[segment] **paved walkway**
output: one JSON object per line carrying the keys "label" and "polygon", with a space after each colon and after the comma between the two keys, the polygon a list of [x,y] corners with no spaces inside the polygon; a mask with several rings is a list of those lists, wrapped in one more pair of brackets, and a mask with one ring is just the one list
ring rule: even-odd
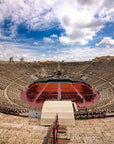
{"label": "paved walkway", "polygon": [[[14,144],[42,144],[43,140],[47,133],[48,127],[46,127],[40,126],[40,121],[37,119],[14,116],[3,114],[0,113],[0,143],[11,144],[11,143]],[[67,144],[114,144],[114,117],[110,117],[110,118],[88,119],[90,120],[76,120],[75,122],[75,126],[73,127],[67,126],[67,132],[66,134],[67,138],[70,138],[70,142]]]}

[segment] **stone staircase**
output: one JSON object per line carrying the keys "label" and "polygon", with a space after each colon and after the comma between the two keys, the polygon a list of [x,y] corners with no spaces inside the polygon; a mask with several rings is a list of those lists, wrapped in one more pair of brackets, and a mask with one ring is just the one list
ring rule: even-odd
{"label": "stone staircase", "polygon": [[69,140],[67,137],[66,131],[67,133],[67,129],[66,125],[59,125],[58,119],[58,115],[57,115],[54,122],[53,123],[48,130],[47,134],[44,138],[44,140],[42,144],[68,144]]}
{"label": "stone staircase", "polygon": [[[57,133],[57,137],[56,144],[68,144],[69,139],[68,139],[66,134],[67,130],[65,125],[59,125]],[[51,136],[49,142],[49,144],[53,144],[53,136]]]}

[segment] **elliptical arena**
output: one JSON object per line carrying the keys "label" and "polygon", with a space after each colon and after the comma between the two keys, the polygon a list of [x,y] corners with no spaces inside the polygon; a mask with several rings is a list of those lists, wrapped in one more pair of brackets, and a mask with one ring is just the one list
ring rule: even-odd
{"label": "elliptical arena", "polygon": [[[114,120],[113,115],[114,117],[114,61],[113,57],[108,58],[104,57],[102,58],[98,58],[91,61],[81,62],[22,62],[6,62],[0,61],[0,115],[1,124],[0,129],[1,135],[0,142],[9,143],[27,143],[42,143],[47,133],[48,127],[41,126],[40,122],[42,117],[37,115],[39,112],[42,116],[42,112],[43,104],[47,101],[71,101],[72,103],[73,110],[75,122],[75,126],[67,126],[67,136],[70,140],[69,143],[87,143],[95,144],[100,143],[113,143],[114,139],[112,135],[113,131],[112,129]],[[30,115],[33,112],[32,116],[35,118],[30,118]],[[27,134],[31,137],[26,138]],[[15,136],[11,135],[15,132]]]}

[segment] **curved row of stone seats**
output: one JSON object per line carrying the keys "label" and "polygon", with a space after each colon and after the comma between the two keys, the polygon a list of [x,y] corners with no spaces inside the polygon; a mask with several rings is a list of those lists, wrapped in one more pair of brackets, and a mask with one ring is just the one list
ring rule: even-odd
{"label": "curved row of stone seats", "polygon": [[89,75],[87,79],[87,84],[88,82],[91,86],[91,84],[96,82],[100,79],[96,78],[96,74],[92,74],[94,75]]}
{"label": "curved row of stone seats", "polygon": [[109,113],[114,113],[114,103],[111,104],[103,107],[103,111],[104,110]]}
{"label": "curved row of stone seats", "polygon": [[[14,96],[18,94],[13,95],[14,94],[10,92],[11,94],[10,98],[12,98],[12,101],[15,103],[13,104],[10,103],[7,101],[8,100],[2,97],[2,99],[0,101],[0,105],[4,107],[4,106],[7,107],[13,107],[15,109],[20,109],[22,114],[24,112],[29,112],[29,110],[33,109],[33,110],[37,108],[33,108],[29,105],[23,102],[20,98],[20,96],[18,99],[17,95],[14,99]],[[4,96],[4,95],[3,94],[3,96]]]}
{"label": "curved row of stone seats", "polygon": [[110,81],[114,86],[114,79]]}
{"label": "curved row of stone seats", "polygon": [[29,67],[25,64],[15,64],[17,65],[13,64],[3,64],[1,65],[0,63],[0,74],[1,74],[9,79],[13,80],[17,79],[17,78],[27,74],[28,72],[30,74],[35,72],[35,70],[34,69]]}
{"label": "curved row of stone seats", "polygon": [[109,71],[113,72],[114,62],[114,60],[109,61],[111,62],[106,62],[104,63],[103,59],[101,62],[101,60],[97,62],[93,62],[88,68],[89,69],[86,69],[85,73],[93,72],[96,73],[105,71]]}
{"label": "curved row of stone seats", "polygon": [[24,87],[27,87],[28,86],[28,82],[23,81],[19,79],[18,78],[15,82],[15,83]]}
{"label": "curved row of stone seats", "polygon": [[[88,66],[88,62],[83,63],[84,62],[80,63],[82,62],[78,63],[79,62],[75,63],[77,62],[67,62],[63,63],[65,62],[60,62],[60,66],[62,71],[61,71],[63,75],[64,72],[64,76],[67,77],[71,76],[72,77],[77,77],[77,74],[79,78],[79,76],[81,71],[86,67],[87,67],[86,64],[87,63]],[[58,67],[58,63],[52,62],[54,63],[44,63],[46,64],[41,63],[40,66],[42,68],[38,68],[46,72],[47,76],[51,74],[52,76],[53,72],[56,72],[58,68],[56,67]]]}
{"label": "curved row of stone seats", "polygon": [[26,108],[29,110],[31,109],[31,106],[25,103],[21,100],[21,93],[25,88],[25,87],[20,85],[20,83],[18,86],[18,84],[14,82],[12,85],[11,84],[9,88],[8,86],[7,92],[8,98],[13,102],[21,107]]}
{"label": "curved row of stone seats", "polygon": [[96,73],[98,74],[94,75],[94,77],[89,78],[87,82],[91,84],[92,86],[100,89],[105,88],[109,88],[110,86],[109,82],[113,81],[113,76],[114,74],[112,72],[108,72],[104,71],[106,72]]}
{"label": "curved row of stone seats", "polygon": [[7,92],[8,98],[13,102],[19,104],[17,103],[21,100],[20,97],[20,93],[21,92],[17,93],[14,91],[11,90],[13,89],[9,89]]}
{"label": "curved row of stone seats", "polygon": [[98,89],[99,91],[103,89],[110,88],[111,88],[111,86],[108,82],[104,82],[101,84],[98,83],[94,85],[93,83],[93,87]]}
{"label": "curved row of stone seats", "polygon": [[107,81],[109,81],[114,80],[114,73],[112,72],[105,72],[105,73],[99,76],[98,74],[97,77],[99,77]]}
{"label": "curved row of stone seats", "polygon": [[112,86],[109,82],[110,81],[111,83],[111,79],[113,82],[113,73],[111,72],[106,71],[104,72],[98,73],[93,77],[92,77],[88,80],[88,84],[89,82],[93,87],[97,88],[100,92],[100,98],[99,102],[95,105],[87,109],[90,110],[104,110],[108,112],[112,112],[114,109],[114,97],[113,99],[114,94],[114,90]]}
{"label": "curved row of stone seats", "polygon": [[4,96],[4,90],[0,89],[0,103],[4,103],[6,100]]}
{"label": "curved row of stone seats", "polygon": [[[18,107],[13,105],[7,101],[7,98],[6,100],[3,93],[2,98],[0,96],[0,112],[3,112],[4,107],[5,108],[9,108],[18,109]],[[2,110],[2,108],[3,108],[3,109]]]}
{"label": "curved row of stone seats", "polygon": [[52,63],[40,63],[39,66],[40,73],[42,71],[46,73],[48,75],[49,74],[53,74],[54,70],[56,70],[58,66],[58,64],[54,62]]}
{"label": "curved row of stone seats", "polygon": [[99,77],[106,79],[107,81],[113,79],[114,77],[114,76],[113,72],[105,72],[104,74]]}
{"label": "curved row of stone seats", "polygon": [[97,118],[101,117],[101,118],[105,117],[106,113],[104,110],[96,110],[98,111],[94,110],[96,111],[92,110],[94,111],[76,111],[74,114],[75,119],[82,119],[93,118]]}
{"label": "curved row of stone seats", "polygon": [[[15,110],[19,108],[22,112],[32,110],[30,109],[35,109],[30,106],[31,105],[26,104],[22,101],[20,96],[21,92],[25,89],[25,87],[31,83],[31,80],[29,74],[30,74],[30,70],[28,74],[27,71],[25,68],[18,67],[13,65],[8,66],[9,65],[2,65],[2,68],[0,64],[0,87],[1,85],[0,94],[0,104],[3,108],[4,106],[7,107],[14,107]],[[7,99],[4,94],[4,91],[6,87],[7,87],[7,85],[8,87],[6,92],[8,96],[9,99],[13,102],[14,102],[13,106]],[[13,83],[10,86],[8,86],[10,83]],[[26,72],[27,73],[27,77],[26,74]],[[25,74],[25,77],[22,76],[24,76]],[[7,67],[7,70],[6,68]]]}
{"label": "curved row of stone seats", "polygon": [[31,81],[30,75],[28,76],[24,75],[26,76],[20,78],[20,80],[21,80],[26,83],[29,84],[30,84],[34,81],[32,79]]}
{"label": "curved row of stone seats", "polygon": [[98,74],[92,76],[86,81],[91,85],[92,85],[98,82],[101,83],[105,82],[104,81],[103,79],[99,79],[99,78],[95,76]]}
{"label": "curved row of stone seats", "polygon": [[13,115],[17,114],[15,115],[20,115],[20,114],[28,112],[28,110],[23,108],[24,109],[14,106],[16,105],[7,105],[1,104],[0,107],[0,112],[6,113],[9,114],[15,114]]}
{"label": "curved row of stone seats", "polygon": [[98,86],[103,84],[106,83],[105,81],[98,78],[96,78],[97,80],[91,83],[93,87],[94,86]]}
{"label": "curved row of stone seats", "polygon": [[114,90],[110,88],[108,89],[104,89],[101,91],[100,92],[100,99],[97,104],[92,106],[89,108],[88,109],[88,110],[92,110],[103,109],[106,107],[109,108],[107,107],[111,107],[109,106],[114,104],[114,97],[113,99],[114,94]]}
{"label": "curved row of stone seats", "polygon": [[1,69],[0,74],[2,75],[10,80],[15,80],[17,78],[21,76],[21,75],[18,70],[17,72],[14,67],[14,69],[10,68],[11,69],[6,68],[8,66],[5,67],[4,65],[5,68],[4,69]]}
{"label": "curved row of stone seats", "polygon": [[4,96],[4,92],[1,88],[0,90],[0,97],[3,97]]}
{"label": "curved row of stone seats", "polygon": [[7,84],[1,83],[0,84],[0,89],[3,90],[7,87]]}
{"label": "curved row of stone seats", "polygon": [[[25,111],[26,107],[24,104],[25,108],[23,107],[20,108],[18,105],[13,104],[12,104],[5,98],[4,94],[4,90],[0,90],[0,106],[2,107],[6,107],[7,109],[7,107],[15,109],[21,108],[20,109]],[[16,99],[16,104],[17,104],[18,101]]]}
{"label": "curved row of stone seats", "polygon": [[71,73],[71,71],[75,73],[75,72],[79,72],[86,68],[88,64],[92,63],[90,62],[76,62],[78,63],[74,62],[68,62],[64,63],[60,63],[60,64],[64,71]]}
{"label": "curved row of stone seats", "polygon": [[9,80],[5,79],[2,77],[0,77],[0,89],[4,90],[10,82]]}

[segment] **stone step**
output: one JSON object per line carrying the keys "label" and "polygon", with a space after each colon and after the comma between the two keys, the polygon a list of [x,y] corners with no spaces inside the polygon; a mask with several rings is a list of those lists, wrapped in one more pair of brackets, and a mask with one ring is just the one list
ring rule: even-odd
{"label": "stone step", "polygon": [[67,140],[61,139],[57,139],[57,144],[68,144]]}
{"label": "stone step", "polygon": [[58,129],[58,133],[66,133],[67,130],[65,129]]}
{"label": "stone step", "polygon": [[57,138],[60,139],[67,139],[67,135],[66,137],[65,133],[57,133]]}
{"label": "stone step", "polygon": [[[63,139],[57,139],[57,140],[56,144],[68,144],[67,140]],[[48,144],[52,144],[52,139],[50,139],[48,143]]]}
{"label": "stone step", "polygon": [[66,129],[66,125],[59,125],[59,129]]}

